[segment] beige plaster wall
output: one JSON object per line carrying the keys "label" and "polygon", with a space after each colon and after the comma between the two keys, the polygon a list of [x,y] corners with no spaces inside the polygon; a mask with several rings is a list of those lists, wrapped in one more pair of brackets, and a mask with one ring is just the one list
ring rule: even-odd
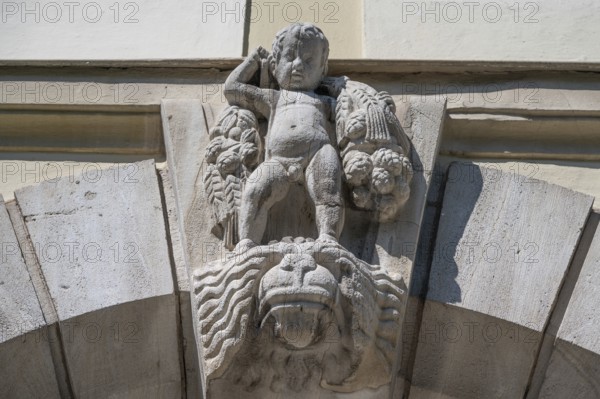
{"label": "beige plaster wall", "polygon": [[279,2],[260,0],[254,0],[252,4],[248,39],[249,51],[259,45],[271,50],[273,37],[280,29],[294,22],[308,22],[318,25],[324,32],[330,43],[330,58],[361,58],[363,54],[362,38],[363,34],[362,0],[346,0],[342,1],[320,0],[303,0]]}
{"label": "beige plaster wall", "polygon": [[600,48],[597,44],[597,33],[600,25],[600,2],[589,0],[566,1],[562,0],[525,1],[505,0],[486,1],[390,0],[364,0],[365,39],[364,44],[364,54],[366,58],[389,59],[538,61],[565,61],[600,62]]}
{"label": "beige plaster wall", "polygon": [[[455,60],[550,61],[600,62],[600,52],[595,33],[600,25],[600,2],[593,0],[560,0],[528,1],[501,0],[484,2],[387,0],[311,0],[281,1],[253,0],[248,7],[245,0],[166,0],[159,2],[148,0],[123,1],[105,0],[74,2],[27,1],[2,1],[0,9],[0,60],[65,59],[171,59],[237,57],[258,45],[270,48],[275,32],[289,23],[300,21],[316,23],[323,29],[331,42],[331,58]],[[249,26],[244,23],[248,16]]]}
{"label": "beige plaster wall", "polygon": [[123,1],[105,0],[66,2],[28,0],[24,1],[3,1],[0,6],[0,59],[22,60],[43,59],[79,59],[83,60],[104,59],[147,59],[235,57],[242,55],[244,24],[243,16],[245,1],[237,0],[204,1],[190,0],[163,0],[159,1],[145,0]]}

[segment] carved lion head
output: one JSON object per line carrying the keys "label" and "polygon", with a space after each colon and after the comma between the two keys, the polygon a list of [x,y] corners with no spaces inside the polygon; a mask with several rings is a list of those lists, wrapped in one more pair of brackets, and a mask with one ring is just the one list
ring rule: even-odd
{"label": "carved lion head", "polygon": [[194,302],[197,313],[199,334],[202,338],[204,372],[208,379],[225,378],[243,386],[249,391],[259,386],[266,386],[277,392],[289,390],[297,392],[311,384],[334,391],[351,392],[366,388],[375,388],[388,383],[391,375],[404,300],[397,281],[393,281],[380,267],[367,264],[336,243],[322,243],[297,239],[256,247],[242,254],[235,254],[224,262],[215,262],[194,274]]}

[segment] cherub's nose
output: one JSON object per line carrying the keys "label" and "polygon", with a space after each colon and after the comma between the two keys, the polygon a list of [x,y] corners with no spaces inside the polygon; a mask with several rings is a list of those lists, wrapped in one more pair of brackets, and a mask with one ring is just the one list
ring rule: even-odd
{"label": "cherub's nose", "polygon": [[299,71],[303,70],[303,62],[302,60],[299,56],[295,58],[292,65],[294,70]]}

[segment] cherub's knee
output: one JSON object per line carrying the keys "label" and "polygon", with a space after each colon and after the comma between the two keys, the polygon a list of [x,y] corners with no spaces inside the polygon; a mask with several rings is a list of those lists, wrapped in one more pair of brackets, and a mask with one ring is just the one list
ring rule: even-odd
{"label": "cherub's knee", "polygon": [[259,201],[263,195],[262,196],[262,191],[260,186],[256,184],[247,184],[243,192],[244,201],[255,202]]}
{"label": "cherub's knee", "polygon": [[316,164],[317,167],[324,167],[330,170],[340,170],[340,161],[339,156],[337,152],[331,144],[324,145],[318,152],[313,160]]}

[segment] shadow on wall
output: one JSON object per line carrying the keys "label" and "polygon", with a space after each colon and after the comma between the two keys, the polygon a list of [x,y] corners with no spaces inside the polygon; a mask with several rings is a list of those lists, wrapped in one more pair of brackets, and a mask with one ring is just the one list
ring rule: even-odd
{"label": "shadow on wall", "polygon": [[469,249],[460,247],[466,225],[469,220],[482,191],[483,185],[483,177],[479,168],[471,162],[453,162],[448,168],[445,187],[443,204],[442,204],[432,261],[429,266],[438,265],[430,278],[435,279],[438,286],[446,288],[438,291],[436,300],[448,304],[461,302],[461,290],[456,281],[458,274],[458,266],[455,259],[460,256],[460,252]]}

